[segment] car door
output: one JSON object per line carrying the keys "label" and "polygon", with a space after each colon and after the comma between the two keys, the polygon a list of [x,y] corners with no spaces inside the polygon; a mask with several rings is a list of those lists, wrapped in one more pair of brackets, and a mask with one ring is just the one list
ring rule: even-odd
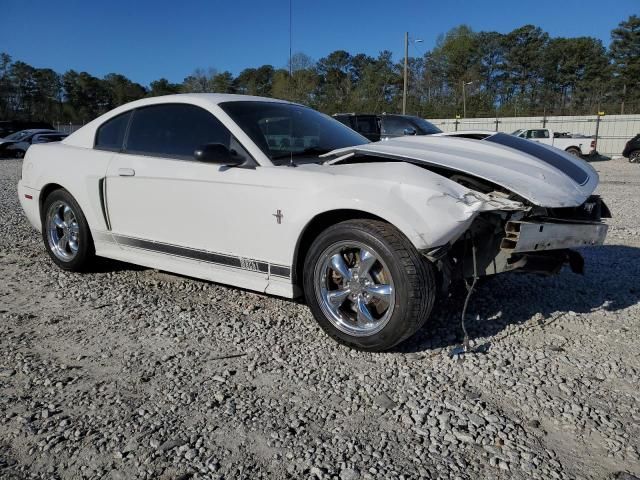
{"label": "car door", "polygon": [[211,268],[239,269],[259,274],[265,279],[268,271],[268,258],[260,257],[264,251],[256,247],[256,232],[268,222],[270,228],[273,219],[266,203],[258,201],[268,189],[261,180],[260,168],[236,168],[195,161],[193,151],[202,144],[219,143],[243,156],[250,156],[220,121],[209,112],[197,106],[186,104],[164,104],[141,108],[134,111],[130,119],[123,152],[115,153],[109,165],[106,177],[106,202],[112,235],[122,248],[184,261],[205,263]]}
{"label": "car door", "polygon": [[533,141],[550,145],[554,144],[553,143],[552,139],[549,138],[549,131],[546,129],[532,129],[527,131],[527,138]]}

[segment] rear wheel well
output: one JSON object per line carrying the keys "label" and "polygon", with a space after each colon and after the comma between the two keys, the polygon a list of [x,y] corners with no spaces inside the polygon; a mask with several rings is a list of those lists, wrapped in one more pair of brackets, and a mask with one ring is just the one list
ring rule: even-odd
{"label": "rear wheel well", "polygon": [[42,208],[47,197],[54,191],[60,189],[64,190],[63,186],[53,183],[45,185],[41,191],[39,197],[39,207],[40,217],[42,218],[43,213]]}
{"label": "rear wheel well", "polygon": [[377,216],[363,211],[346,209],[324,212],[315,216],[306,226],[297,244],[294,260],[292,279],[293,283],[302,288],[302,274],[307,253],[311,245],[320,232],[333,225],[347,220],[362,219],[369,219],[374,220],[387,221]]}

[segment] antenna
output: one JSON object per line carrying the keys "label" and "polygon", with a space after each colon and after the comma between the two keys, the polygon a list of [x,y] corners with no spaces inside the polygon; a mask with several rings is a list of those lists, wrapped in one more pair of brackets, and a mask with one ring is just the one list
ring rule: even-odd
{"label": "antenna", "polygon": [[[291,103],[292,93],[292,67],[293,69],[292,60],[292,4],[293,0],[289,0],[289,76],[288,81],[289,99],[289,103]],[[293,139],[293,108],[291,108],[291,115],[289,125],[289,135],[290,143]],[[289,145],[290,151],[290,156],[289,167],[297,167],[293,160],[293,152],[292,145]]]}
{"label": "antenna", "polygon": [[292,1],[294,0],[289,0],[289,88],[291,88],[292,68]]}

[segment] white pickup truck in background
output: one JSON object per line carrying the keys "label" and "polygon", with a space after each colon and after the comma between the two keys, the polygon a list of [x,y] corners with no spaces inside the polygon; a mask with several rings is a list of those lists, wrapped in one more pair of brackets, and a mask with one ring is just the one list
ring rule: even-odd
{"label": "white pickup truck in background", "polygon": [[556,147],[576,156],[585,156],[591,154],[595,148],[595,139],[592,137],[550,131],[549,129],[544,128],[540,129],[519,129],[513,132],[512,135],[528,139]]}

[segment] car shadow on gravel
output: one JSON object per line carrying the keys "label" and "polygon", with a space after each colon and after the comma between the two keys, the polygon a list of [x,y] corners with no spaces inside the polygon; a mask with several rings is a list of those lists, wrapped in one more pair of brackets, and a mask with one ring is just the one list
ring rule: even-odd
{"label": "car shadow on gravel", "polygon": [[104,273],[130,271],[138,271],[151,270],[147,267],[141,266],[112,259],[101,257],[96,257],[89,267],[87,268],[86,273]]}
{"label": "car shadow on gravel", "polygon": [[[465,322],[470,339],[489,348],[492,341],[501,336],[508,326],[522,324],[532,319],[542,325],[550,321],[561,321],[561,317],[601,310],[612,312],[637,304],[640,300],[640,248],[618,245],[606,245],[580,250],[585,258],[585,275],[577,275],[566,269],[556,276],[544,276],[512,273],[495,276],[480,284],[471,297]],[[397,347],[396,352],[419,352],[453,347],[462,344],[463,332],[461,325],[461,312],[466,292],[462,290],[459,294],[440,300],[435,306],[431,318],[424,327],[411,338]]]}

